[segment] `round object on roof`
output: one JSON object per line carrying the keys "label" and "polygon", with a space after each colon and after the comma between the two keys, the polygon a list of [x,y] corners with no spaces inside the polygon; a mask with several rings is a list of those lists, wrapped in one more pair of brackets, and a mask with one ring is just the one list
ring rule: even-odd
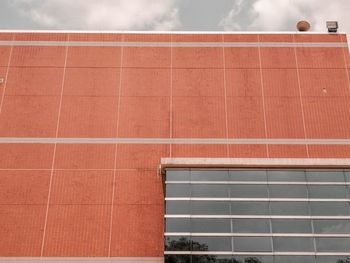
{"label": "round object on roof", "polygon": [[309,30],[311,26],[309,22],[307,21],[300,21],[297,23],[297,27],[298,31],[304,32]]}

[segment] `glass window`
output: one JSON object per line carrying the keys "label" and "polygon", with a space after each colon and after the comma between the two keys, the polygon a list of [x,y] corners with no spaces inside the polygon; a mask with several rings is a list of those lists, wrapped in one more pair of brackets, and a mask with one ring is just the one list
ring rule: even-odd
{"label": "glass window", "polygon": [[350,220],[314,220],[313,222],[315,234],[316,233],[335,234],[337,233],[342,234],[350,234]]}
{"label": "glass window", "polygon": [[192,263],[232,263],[232,256],[225,256],[207,255],[201,255],[199,256],[192,256]]}
{"label": "glass window", "polygon": [[229,215],[230,213],[230,203],[228,202],[219,202],[199,201],[192,201],[191,204],[191,213],[194,215]]}
{"label": "glass window", "polygon": [[309,210],[308,203],[306,202],[270,202],[270,207],[272,216],[273,215],[309,215]]}
{"label": "glass window", "polygon": [[266,171],[258,170],[230,170],[230,175],[231,181],[261,181],[266,182],[267,180],[267,176]]}
{"label": "glass window", "polygon": [[345,182],[345,179],[343,171],[307,171],[306,173],[307,181],[312,182]]}
{"label": "glass window", "polygon": [[168,251],[190,251],[191,246],[191,242],[189,237],[179,236],[166,236],[165,239],[165,250]]}
{"label": "glass window", "polygon": [[274,250],[277,252],[314,252],[314,247],[313,238],[293,237],[275,237],[273,238]]}
{"label": "glass window", "polygon": [[190,214],[190,201],[166,201],[166,214]]}
{"label": "glass window", "polygon": [[231,214],[234,215],[267,215],[269,214],[268,207],[268,202],[231,202]]}
{"label": "glass window", "polygon": [[269,185],[269,190],[270,198],[306,198],[308,197],[307,193],[307,189],[306,185]]}
{"label": "glass window", "polygon": [[272,256],[234,256],[233,263],[274,263],[273,258]]}
{"label": "glass window", "polygon": [[201,185],[193,184],[192,187],[192,197],[201,197],[206,198],[204,197],[210,198],[208,197],[217,198],[228,198],[229,196],[229,190],[228,185],[209,185],[211,184],[205,185]]}
{"label": "glass window", "polygon": [[350,238],[316,238],[316,243],[317,251],[320,252],[349,252],[350,250]]}
{"label": "glass window", "polygon": [[167,218],[165,224],[166,224],[166,228],[165,232],[190,232],[190,219],[184,218]]}
{"label": "glass window", "polygon": [[166,184],[166,197],[190,197],[191,189],[190,185],[188,184]]}
{"label": "glass window", "polygon": [[345,176],[346,182],[350,182],[350,171],[345,171],[344,175],[345,173]]}
{"label": "glass window", "polygon": [[348,203],[346,202],[310,202],[311,215],[319,215],[330,216],[345,215],[349,215],[349,210]]}
{"label": "glass window", "polygon": [[271,238],[269,237],[235,237],[234,240],[234,251],[237,252],[267,252],[272,251],[271,244]]}
{"label": "glass window", "polygon": [[188,170],[166,170],[166,180],[169,181],[190,181],[190,171]]}
{"label": "glass window", "polygon": [[330,198],[328,199],[337,198],[347,198],[347,191],[346,186],[342,185],[332,186],[309,185],[309,198]]}
{"label": "glass window", "polygon": [[231,190],[230,197],[233,198],[268,198],[268,194],[267,185],[231,185]]}
{"label": "glass window", "polygon": [[192,219],[191,222],[191,228],[192,232],[197,233],[231,233],[231,224],[230,219]]}
{"label": "glass window", "polygon": [[191,256],[183,255],[166,255],[165,258],[165,263],[191,263]]}
{"label": "glass window", "polygon": [[275,263],[315,263],[315,257],[313,256],[275,256]]}
{"label": "glass window", "polygon": [[268,171],[267,176],[268,174],[268,181],[282,181],[287,182],[285,181],[292,182],[304,182],[306,181],[305,172],[301,170],[290,171],[286,171],[280,170],[281,171],[274,170],[270,170],[272,171]]}
{"label": "glass window", "polygon": [[350,261],[350,257],[342,256],[317,256],[316,258],[316,262],[319,263],[349,263]]}
{"label": "glass window", "polygon": [[195,251],[226,251],[231,252],[232,250],[232,238],[230,237],[192,237],[192,250]]}
{"label": "glass window", "polygon": [[229,175],[228,170],[191,170],[191,181],[229,181]]}
{"label": "glass window", "polygon": [[273,233],[312,233],[311,221],[310,220],[290,219],[273,219],[272,222],[272,227]]}
{"label": "glass window", "polygon": [[268,219],[234,219],[233,222],[233,232],[236,233],[270,233],[270,224]]}

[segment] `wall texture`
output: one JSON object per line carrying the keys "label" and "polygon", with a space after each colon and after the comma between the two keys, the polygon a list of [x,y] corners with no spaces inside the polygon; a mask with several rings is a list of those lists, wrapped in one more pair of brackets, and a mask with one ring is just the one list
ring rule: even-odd
{"label": "wall texture", "polygon": [[0,257],[163,257],[163,225],[164,207],[162,181],[157,174],[157,167],[162,157],[291,158],[350,158],[350,59],[345,35],[313,34],[101,34],[58,33],[0,33],[0,76],[4,81],[0,86]]}

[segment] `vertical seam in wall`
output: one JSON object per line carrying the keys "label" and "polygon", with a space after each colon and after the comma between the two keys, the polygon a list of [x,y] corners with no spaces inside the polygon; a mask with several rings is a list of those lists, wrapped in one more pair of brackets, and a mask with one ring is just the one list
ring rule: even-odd
{"label": "vertical seam in wall", "polygon": [[[112,192],[111,204],[110,221],[109,241],[108,250],[108,257],[111,257],[111,249],[112,237],[113,225],[114,203],[115,194],[116,182],[117,165],[118,149],[118,144],[115,144],[114,163],[113,175]],[[117,114],[116,135],[117,139],[119,136],[119,122],[120,118],[121,98],[122,83],[123,63],[124,48],[125,47],[121,46],[120,55],[120,61],[119,82],[118,98],[117,109]],[[125,41],[124,40],[124,35],[122,35],[121,38],[121,42]]]}
{"label": "vertical seam in wall", "polygon": [[[223,44],[222,50],[223,60],[223,72],[224,90],[224,98],[225,116],[225,122],[226,132],[225,130],[226,135],[226,139],[229,139],[229,135],[228,120],[228,113],[227,94],[227,90],[226,71],[226,65],[225,52],[225,48]],[[230,149],[229,144],[226,144],[227,157],[230,157]],[[224,36],[222,33],[222,43],[224,44]]]}
{"label": "vertical seam in wall", "polygon": [[[171,140],[173,137],[173,49],[172,45],[173,41],[173,36],[171,33],[170,38],[170,96],[169,115],[169,136]],[[172,145],[170,142],[169,147],[169,154],[171,158],[172,156]]]}
{"label": "vertical seam in wall", "polygon": [[[57,145],[57,143],[54,143],[53,155],[52,162],[50,177],[49,182],[49,188],[47,200],[45,219],[44,226],[42,241],[41,248],[41,252],[40,256],[43,257],[44,251],[47,226],[49,210],[50,201],[51,197],[52,184],[54,172],[55,160]],[[68,44],[65,48],[65,58],[62,77],[62,83],[60,97],[59,107],[57,119],[56,131],[55,138],[58,138],[60,120],[62,105],[63,97],[63,93],[64,89],[66,72],[67,64],[67,62],[69,47]],[[69,34],[67,34],[67,40],[69,43]]]}
{"label": "vertical seam in wall", "polygon": [[[260,79],[261,83],[262,97],[263,111],[264,121],[265,137],[267,140],[268,136],[267,124],[266,111],[265,104],[264,89],[263,74],[262,65],[261,50],[260,41],[260,37],[258,34],[258,39],[259,45],[258,47],[259,61]],[[269,146],[270,145],[266,144],[266,150],[267,158],[271,157],[270,156],[269,151]]]}
{"label": "vertical seam in wall", "polygon": [[[348,86],[350,92],[350,79],[348,65],[347,66],[346,52],[349,52],[348,48],[344,47],[345,48],[342,48],[343,53],[343,57],[345,66],[345,71],[346,71]],[[341,38],[341,42],[346,43],[346,41]]]}
{"label": "vertical seam in wall", "polygon": [[[302,97],[301,85],[300,76],[299,63],[297,53],[297,48],[298,47],[294,46],[294,53],[296,65],[297,75],[298,85],[298,89],[300,102],[302,117],[303,126],[304,134],[304,138],[305,140],[308,139],[306,127],[305,116],[304,109],[304,105]],[[309,151],[309,145],[307,144],[305,144],[307,154],[307,158],[310,158]],[[295,44],[295,37],[296,36],[292,35],[293,39],[293,43]]]}
{"label": "vertical seam in wall", "polygon": [[[11,45],[10,50],[9,56],[8,59],[7,67],[6,71],[5,76],[3,87],[3,93],[1,98],[0,107],[0,114],[1,116],[3,104],[5,96],[5,93],[7,85],[8,78],[11,64],[13,49],[13,45]],[[15,34],[13,34],[12,41],[12,42],[15,41]]]}

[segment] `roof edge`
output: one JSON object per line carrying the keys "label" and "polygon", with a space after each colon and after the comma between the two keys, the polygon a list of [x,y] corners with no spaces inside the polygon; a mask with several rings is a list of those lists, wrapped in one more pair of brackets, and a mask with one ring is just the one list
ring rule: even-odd
{"label": "roof edge", "polygon": [[71,33],[100,34],[102,33],[107,34],[113,34],[111,33],[120,34],[206,34],[210,35],[221,34],[248,34],[246,35],[253,34],[296,34],[311,35],[318,34],[331,35],[329,34],[335,35],[346,34],[345,32],[329,33],[325,31],[319,32],[310,32],[288,31],[130,31],[126,30],[126,31],[121,30],[117,31],[91,30],[18,30],[4,29],[0,31],[0,33],[59,33],[57,34]]}

